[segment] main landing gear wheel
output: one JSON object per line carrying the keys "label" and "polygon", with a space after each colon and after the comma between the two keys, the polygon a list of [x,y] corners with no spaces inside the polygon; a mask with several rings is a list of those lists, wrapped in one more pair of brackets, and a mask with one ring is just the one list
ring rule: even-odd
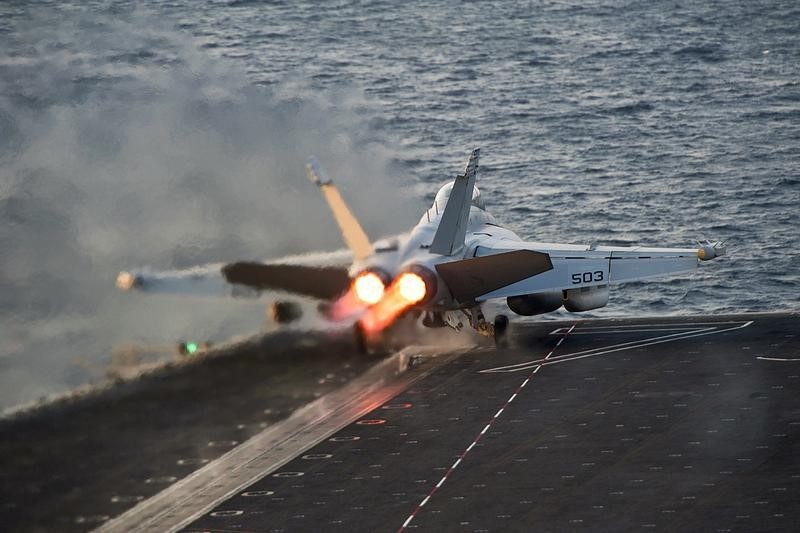
{"label": "main landing gear wheel", "polygon": [[504,348],[508,346],[507,330],[509,321],[507,316],[500,314],[495,317],[494,322],[494,338],[496,347],[500,348]]}

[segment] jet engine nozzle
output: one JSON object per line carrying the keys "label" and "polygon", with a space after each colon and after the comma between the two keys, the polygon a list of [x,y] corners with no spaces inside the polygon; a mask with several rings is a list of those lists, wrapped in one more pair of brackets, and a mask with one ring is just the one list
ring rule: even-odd
{"label": "jet engine nozzle", "polygon": [[401,297],[411,305],[418,305],[430,301],[437,294],[438,288],[437,276],[429,269],[420,265],[413,264],[407,267],[398,275],[394,282]]}
{"label": "jet engine nozzle", "polygon": [[391,325],[396,319],[406,311],[418,305],[424,304],[436,296],[438,287],[436,275],[429,269],[417,264],[412,264],[401,270],[386,290],[382,298],[376,303],[368,307],[359,322],[366,333],[376,333]]}
{"label": "jet engine nozzle", "polygon": [[383,298],[385,291],[391,280],[390,275],[381,269],[371,268],[361,272],[353,279],[353,291],[360,302],[367,305],[373,305],[379,302]]}

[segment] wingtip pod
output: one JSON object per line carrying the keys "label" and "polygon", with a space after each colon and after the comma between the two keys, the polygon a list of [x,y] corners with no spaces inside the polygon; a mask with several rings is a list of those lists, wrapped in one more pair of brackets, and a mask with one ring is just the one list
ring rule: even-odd
{"label": "wingtip pod", "polygon": [[308,158],[306,166],[307,176],[311,182],[319,186],[328,185],[332,183],[332,179],[327,174],[314,156]]}
{"label": "wingtip pod", "polygon": [[724,241],[713,242],[708,241],[705,243],[699,243],[700,245],[697,251],[698,258],[703,261],[711,260],[727,254],[727,249]]}
{"label": "wingtip pod", "polygon": [[127,271],[122,271],[117,276],[115,284],[118,289],[122,291],[129,291],[141,285],[141,277],[134,273]]}

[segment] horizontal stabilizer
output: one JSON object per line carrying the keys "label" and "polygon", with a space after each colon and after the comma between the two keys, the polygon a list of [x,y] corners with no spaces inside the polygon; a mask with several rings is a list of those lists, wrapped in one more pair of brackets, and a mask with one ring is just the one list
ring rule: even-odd
{"label": "horizontal stabilizer", "polygon": [[298,265],[276,264],[267,264],[252,262],[237,262],[222,266],[222,273],[228,283],[241,285],[260,290],[277,290],[289,292],[324,300],[331,300],[336,298],[347,291],[351,282],[346,268],[326,266],[321,267]]}
{"label": "horizontal stabilizer", "polygon": [[487,256],[471,258],[457,261],[439,264],[435,267],[439,275],[447,285],[455,299],[461,303],[471,302],[481,295],[491,292],[511,284],[552,269],[553,265],[548,254],[530,250],[517,250]]}
{"label": "horizontal stabilizer", "polygon": [[364,230],[343,199],[338,189],[316,159],[311,157],[306,167],[308,178],[320,188],[328,204],[339,227],[344,240],[353,253],[354,259],[358,261],[363,260],[374,254],[374,250]]}

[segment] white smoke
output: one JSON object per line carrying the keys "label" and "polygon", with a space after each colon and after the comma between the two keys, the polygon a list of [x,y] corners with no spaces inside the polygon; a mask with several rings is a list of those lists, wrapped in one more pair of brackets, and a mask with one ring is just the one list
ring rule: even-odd
{"label": "white smoke", "polygon": [[315,250],[334,250],[343,243],[317,190],[304,178],[304,158],[314,153],[335,179],[372,238],[399,231],[414,221],[416,211],[403,201],[405,182],[391,172],[392,150],[369,131],[363,95],[355,89],[322,96],[306,90],[301,82],[272,89],[253,85],[242,72],[223,62],[207,58],[195,48],[190,38],[149,14],[46,7],[14,14],[13,30],[0,44],[0,205],[0,408],[71,387],[89,379],[88,371],[73,362],[76,357],[94,364],[107,361],[112,347],[119,342],[168,343],[184,338],[215,339],[256,328],[264,321],[264,304],[117,294],[113,284],[118,271],[129,267],[180,268],[199,263],[264,258]]}

